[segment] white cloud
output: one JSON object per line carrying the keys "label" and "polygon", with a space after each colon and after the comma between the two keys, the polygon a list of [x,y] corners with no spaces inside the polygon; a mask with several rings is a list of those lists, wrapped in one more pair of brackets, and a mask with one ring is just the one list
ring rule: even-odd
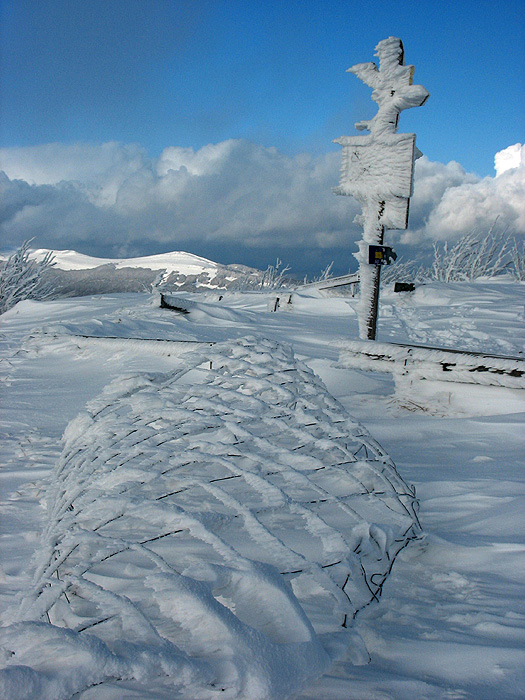
{"label": "white cloud", "polygon": [[170,147],[166,148],[161,155],[157,164],[157,172],[159,176],[167,175],[170,170],[175,171],[185,168],[192,175],[198,176],[211,174],[220,170],[221,166],[229,157],[232,152],[240,142],[229,138],[229,140],[215,144],[209,144],[203,147],[196,152],[192,148]]}
{"label": "white cloud", "polygon": [[519,143],[511,146],[499,152],[495,156],[495,161],[496,177],[511,169],[525,165],[525,146]]}
{"label": "white cloud", "polygon": [[[510,234],[525,235],[525,164],[515,155],[523,148],[519,145],[496,154],[495,162],[501,166],[497,176],[480,179],[465,173],[456,172],[456,177],[452,176],[444,189],[437,186],[434,175],[428,192],[422,192],[420,187],[426,179],[417,180],[417,187],[414,199],[416,203],[420,197],[428,204],[431,200],[430,189],[440,196],[433,198],[431,207],[421,227],[415,229],[412,222],[411,230],[404,235],[404,242],[414,242],[418,240],[456,240],[461,234],[471,231],[476,231],[483,235],[497,221],[498,230],[508,230]],[[431,164],[437,173],[439,164]],[[446,168],[450,170],[450,162]]]}
{"label": "white cloud", "polygon": [[512,171],[508,171],[496,178],[486,178],[473,185],[463,185],[447,191],[438,205],[431,213],[426,228],[427,234],[436,239],[453,239],[467,231],[475,231],[484,232],[498,219],[498,229],[508,229],[510,233],[525,234],[525,167]]}
{"label": "white cloud", "polygon": [[[169,147],[154,161],[140,146],[112,143],[100,145],[51,145],[0,151],[2,165],[8,175],[0,180],[0,233],[5,247],[17,245],[23,240],[34,236],[39,247],[79,249],[83,252],[114,257],[127,254],[139,255],[164,250],[188,249],[192,252],[221,251],[222,262],[253,261],[255,249],[279,254],[297,270],[329,259],[346,260],[346,269],[352,264],[353,242],[360,238],[360,229],[351,222],[360,208],[353,198],[333,195],[331,190],[339,181],[340,152],[334,151],[318,158],[306,154],[291,156],[242,140],[230,140],[198,149]],[[488,230],[498,215],[499,225],[519,234],[525,234],[525,168],[522,164],[500,173],[498,177],[480,179],[452,161],[446,165],[423,158],[416,163],[415,191],[411,202],[410,229],[406,232],[387,232],[390,240],[425,249],[435,240],[452,239],[471,229]],[[274,260],[261,259],[261,267]]]}
{"label": "white cloud", "polygon": [[152,166],[145,150],[137,144],[124,145],[114,142],[98,145],[81,143],[66,145],[55,143],[23,148],[8,148],[0,149],[0,161],[2,168],[9,178],[23,180],[32,185],[56,185],[62,182],[74,182],[83,187],[90,199],[99,206],[109,206],[115,202],[116,195],[123,182],[134,173]]}

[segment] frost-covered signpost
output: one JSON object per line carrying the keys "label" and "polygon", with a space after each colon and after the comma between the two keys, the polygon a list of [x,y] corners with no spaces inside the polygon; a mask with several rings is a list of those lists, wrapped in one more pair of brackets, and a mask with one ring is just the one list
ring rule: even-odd
{"label": "frost-covered signpost", "polygon": [[415,134],[397,134],[399,115],[402,110],[424,104],[430,93],[422,86],[412,84],[414,66],[404,64],[404,49],[400,38],[390,37],[378,43],[376,50],[380,67],[371,62],[358,64],[348,69],[373,89],[372,98],[380,106],[374,118],[356,123],[356,130],[369,130],[368,136],[343,136],[333,141],[343,146],[340,186],[334,189],[335,194],[351,195],[362,204],[362,213],[355,221],[363,225],[363,238],[359,243],[358,254],[361,294],[358,312],[360,338],[375,340],[381,265],[389,262],[389,257],[396,257],[390,249],[383,246],[384,229],[407,229],[409,200],[412,193],[414,160],[421,155],[415,145]]}

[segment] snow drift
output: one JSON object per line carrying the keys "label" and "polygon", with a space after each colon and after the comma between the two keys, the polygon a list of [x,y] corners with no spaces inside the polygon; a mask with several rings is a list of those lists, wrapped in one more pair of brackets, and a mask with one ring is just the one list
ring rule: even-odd
{"label": "snow drift", "polygon": [[419,532],[414,489],[404,483],[386,453],[328,392],[321,380],[286,347],[271,341],[246,338],[188,352],[183,368],[166,374],[142,374],[116,380],[66,428],[63,450],[47,492],[47,522],[36,561],[33,585],[24,595],[15,622],[1,630],[7,666],[0,674],[4,695],[12,700],[39,697],[60,700],[100,683],[134,681],[171,688],[176,698],[224,698],[277,699],[292,696],[349,650],[354,662],[366,661],[366,652],[351,628],[356,613],[378,597],[398,552]]}

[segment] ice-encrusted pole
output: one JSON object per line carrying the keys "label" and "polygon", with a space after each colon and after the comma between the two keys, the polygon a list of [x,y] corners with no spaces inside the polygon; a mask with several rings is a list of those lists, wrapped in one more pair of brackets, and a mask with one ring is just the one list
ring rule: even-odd
{"label": "ice-encrusted pole", "polygon": [[415,134],[396,134],[401,110],[425,104],[429,94],[422,85],[412,85],[414,66],[404,64],[404,51],[402,41],[395,37],[388,37],[376,46],[376,55],[379,59],[379,68],[373,62],[357,64],[348,69],[373,89],[372,98],[380,106],[374,118],[356,123],[356,129],[370,131],[368,135],[350,137],[343,136],[333,141],[343,146],[340,186],[334,189],[334,193],[354,196],[362,205],[362,213],[354,221],[363,225],[363,237],[359,244],[359,251],[355,256],[359,263],[360,287],[360,300],[358,310],[359,332],[361,339],[375,340],[376,332],[381,264],[388,263],[389,249],[379,248],[383,246],[384,229],[407,229],[409,199],[412,194],[414,160],[421,155],[415,145]]}

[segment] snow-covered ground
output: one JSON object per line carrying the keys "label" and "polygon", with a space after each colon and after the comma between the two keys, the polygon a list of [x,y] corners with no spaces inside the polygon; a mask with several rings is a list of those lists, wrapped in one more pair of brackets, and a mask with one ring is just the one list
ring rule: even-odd
{"label": "snow-covered ground", "polygon": [[[133,411],[143,417],[142,406],[157,412],[168,378],[187,364],[188,341],[198,341],[197,352],[211,357],[249,347],[263,354],[256,363],[269,383],[268,366],[301,379],[286,388],[295,392],[304,381],[308,410],[321,419],[328,410],[344,419],[348,437],[372,446],[377,440],[394,461],[403,481],[416,487],[422,536],[401,550],[382,588],[382,598],[359,612],[348,635],[348,653],[329,669],[323,652],[337,656],[338,636],[331,626],[336,618],[321,599],[308,598],[308,586],[296,585],[295,598],[260,569],[258,582],[244,591],[220,578],[224,597],[233,596],[240,621],[233,638],[231,622],[209,614],[205,622],[188,598],[211,601],[191,588],[176,591],[165,570],[149,583],[152,597],[191,612],[195,617],[181,626],[199,630],[191,664],[158,647],[149,659],[145,640],[135,666],[144,677],[110,682],[93,659],[104,659],[101,649],[85,648],[80,671],[78,647],[31,628],[21,635],[8,626],[3,661],[8,669],[17,665],[12,650],[30,667],[41,653],[41,670],[47,674],[47,698],[64,697],[65,679],[107,680],[74,696],[83,700],[161,699],[240,696],[246,700],[283,697],[303,682],[300,700],[403,700],[407,698],[488,700],[525,697],[525,551],[524,389],[512,390],[512,414],[489,386],[481,395],[465,386],[460,408],[437,399],[435,412],[396,399],[391,375],[344,368],[339,361],[339,348],[346,338],[357,339],[356,300],[298,293],[275,314],[269,295],[231,293],[182,296],[189,313],[181,314],[158,308],[151,296],[134,294],[22,303],[1,317],[2,425],[0,592],[3,625],[9,625],[44,579],[34,566],[62,547],[69,531],[60,531],[60,499],[74,488],[75,480],[57,482],[56,463],[64,465],[70,449],[81,446],[89,457],[104,449],[104,435],[129,425]],[[378,340],[423,344],[512,356],[522,355],[525,342],[523,285],[503,280],[474,283],[423,285],[413,294],[382,293]],[[224,415],[229,402],[250,424],[250,452],[282,465],[290,446],[285,434],[269,434],[268,410],[280,404],[279,395],[266,395],[254,377],[238,406],[228,398],[228,382],[194,372],[185,379],[187,388],[194,381],[197,409]],[[300,534],[286,542],[286,522],[254,521],[242,511],[253,537],[276,537],[315,566],[331,564],[324,557],[338,548],[336,534],[325,532],[318,546],[307,547]],[[317,434],[294,413],[294,436],[311,442],[302,459],[311,459],[316,448],[330,454],[338,437]],[[120,421],[70,426],[65,447],[60,438],[67,426],[90,402],[91,412],[105,403],[116,408]],[[222,428],[214,423],[215,436],[209,444],[198,429],[191,444],[174,444],[174,454],[225,444]],[[206,685],[210,668],[194,661],[197,655],[216,659],[210,669],[229,669],[222,692]],[[30,684],[38,682],[28,667],[4,697],[37,697]],[[94,494],[116,486],[107,473],[88,478],[82,460],[75,468]],[[131,580],[139,561],[128,560],[117,577],[115,569],[96,570],[91,579]],[[224,648],[233,653],[228,667],[220,651],[206,648],[206,623],[211,638],[224,628]],[[270,479],[262,493],[273,508],[283,496],[283,488]],[[320,632],[318,613],[324,618],[327,633],[323,649],[317,648],[310,624]],[[187,578],[211,586],[212,572],[187,570]],[[175,688],[154,676],[159,667],[179,677]],[[319,535],[315,507],[308,521],[313,540]],[[231,679],[235,673],[254,682],[240,690]],[[301,665],[292,644],[303,644],[305,664]],[[381,502],[381,492],[371,479],[374,501]],[[143,378],[127,385],[122,377],[139,374]],[[184,422],[182,400],[173,421]],[[234,547],[239,527],[232,525],[229,536]],[[273,677],[262,668],[273,657]],[[219,404],[207,389],[216,382]],[[231,512],[235,490],[223,503]],[[365,427],[360,433],[345,410]],[[224,571],[226,553],[214,565]],[[285,498],[298,499],[297,485]],[[66,523],[77,522],[66,507]],[[218,498],[210,485],[206,498]],[[71,683],[71,696],[83,685]],[[252,567],[245,580],[258,578]],[[53,615],[77,615],[54,609]],[[251,496],[246,510],[255,513]],[[303,612],[295,606],[302,594]],[[378,522],[378,510],[367,521]],[[153,508],[143,518],[158,516]],[[48,512],[40,504],[47,497]],[[328,481],[316,485],[328,490]]]}

